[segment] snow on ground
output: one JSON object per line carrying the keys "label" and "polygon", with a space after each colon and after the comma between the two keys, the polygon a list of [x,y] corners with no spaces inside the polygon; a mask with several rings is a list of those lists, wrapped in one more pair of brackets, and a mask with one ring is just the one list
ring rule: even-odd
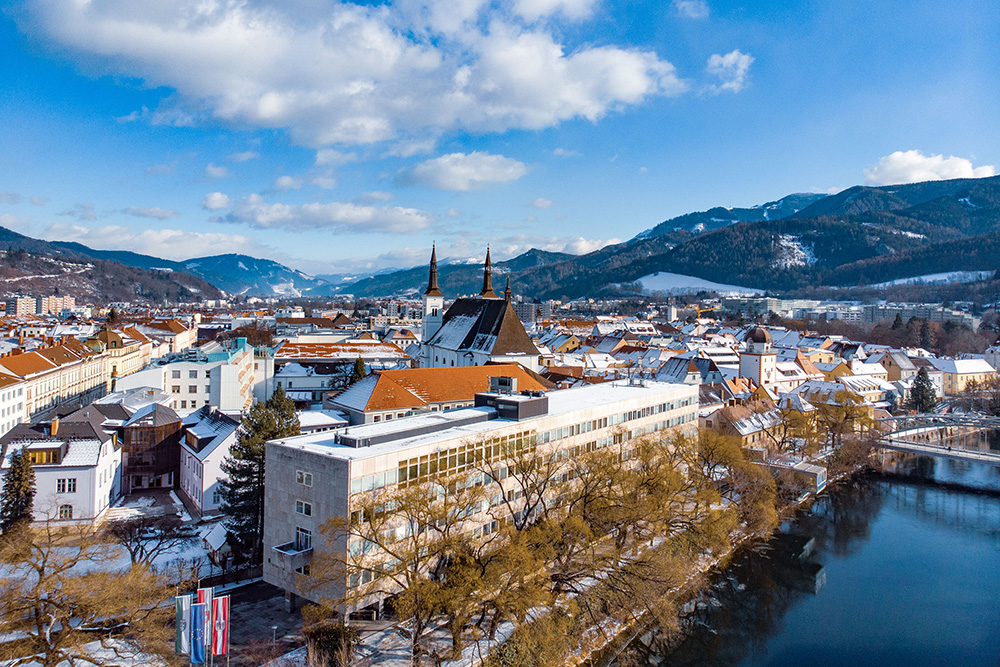
{"label": "snow on ground", "polygon": [[891,230],[895,233],[909,238],[918,239],[927,239],[926,235],[913,232],[905,230]]}
{"label": "snow on ground", "polygon": [[817,259],[811,247],[801,243],[799,236],[785,234],[780,235],[779,244],[780,248],[778,257],[775,262],[775,268],[784,269],[799,266],[810,266],[816,263]]}
{"label": "snow on ground", "polygon": [[636,282],[640,283],[644,292],[648,293],[656,291],[671,294],[680,294],[693,293],[701,291],[714,291],[726,294],[732,293],[739,294],[762,294],[764,290],[718,283],[691,276],[666,272],[659,272],[639,278]]}
{"label": "snow on ground", "polygon": [[954,272],[945,272],[898,279],[871,285],[871,287],[878,289],[884,289],[891,286],[911,284],[936,284],[959,283],[967,283],[985,279],[993,275],[994,271],[956,271]]}

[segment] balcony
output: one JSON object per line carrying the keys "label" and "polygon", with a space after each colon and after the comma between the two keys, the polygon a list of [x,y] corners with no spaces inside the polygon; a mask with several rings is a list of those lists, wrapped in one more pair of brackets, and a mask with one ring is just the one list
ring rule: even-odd
{"label": "balcony", "polygon": [[313,547],[304,548],[294,541],[272,547],[272,554],[271,559],[272,563],[287,571],[293,571],[298,570],[311,562],[313,555]]}

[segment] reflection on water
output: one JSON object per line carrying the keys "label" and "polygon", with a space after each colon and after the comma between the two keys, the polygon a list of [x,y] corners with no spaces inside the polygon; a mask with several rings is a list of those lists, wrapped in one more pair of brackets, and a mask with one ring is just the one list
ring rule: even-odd
{"label": "reflection on water", "polygon": [[[1000,491],[1000,468],[981,464],[913,456],[897,466],[892,477],[867,476],[834,488],[782,527],[781,534],[738,555],[727,569],[715,575],[712,586],[684,609],[685,639],[678,644],[653,628],[634,641],[613,664],[623,667],[633,665],[707,666],[848,665],[1000,665]],[[967,490],[965,484],[994,492]]]}

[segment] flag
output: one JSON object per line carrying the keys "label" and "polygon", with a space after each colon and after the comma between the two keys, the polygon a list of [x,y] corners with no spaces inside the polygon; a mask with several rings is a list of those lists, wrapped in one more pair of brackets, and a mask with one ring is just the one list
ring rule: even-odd
{"label": "flag", "polygon": [[188,594],[176,596],[175,651],[177,654],[190,654],[191,615],[192,595]]}
{"label": "flag", "polygon": [[203,639],[206,650],[211,647],[212,639],[211,628],[212,630],[212,611],[213,587],[197,588],[197,599],[199,604],[204,604],[204,617],[203,621],[204,635]]}
{"label": "flag", "polygon": [[191,631],[190,654],[190,660],[192,664],[203,664],[206,662],[205,625],[205,603],[197,603],[192,605],[191,610]]}
{"label": "flag", "polygon": [[213,598],[213,613],[214,623],[213,628],[212,653],[217,656],[225,655],[228,653],[229,639],[229,609],[230,597],[228,595],[220,597]]}

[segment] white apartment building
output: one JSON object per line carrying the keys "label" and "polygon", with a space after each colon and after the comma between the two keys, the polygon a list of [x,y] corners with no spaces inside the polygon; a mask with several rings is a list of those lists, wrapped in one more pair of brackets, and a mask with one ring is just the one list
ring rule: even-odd
{"label": "white apartment building", "polygon": [[122,450],[116,438],[109,435],[91,420],[65,421],[54,420],[49,424],[40,424],[33,428],[23,425],[6,437],[0,471],[5,476],[10,466],[10,457],[18,449],[27,448],[32,461],[36,483],[36,494],[33,505],[35,522],[51,519],[76,522],[93,522],[99,519],[121,495]]}
{"label": "white apartment building", "polygon": [[236,441],[239,421],[207,406],[183,418],[183,434],[180,445],[180,482],[179,489],[190,501],[200,515],[217,513],[222,505],[218,482],[226,478],[220,466]]}
{"label": "white apartment building", "polygon": [[[321,545],[320,528],[329,517],[350,515],[353,498],[386,486],[418,482],[435,470],[473,471],[465,465],[466,455],[487,442],[526,442],[565,457],[668,429],[689,431],[698,427],[698,386],[649,382],[643,383],[606,383],[536,395],[484,393],[476,394],[476,406],[274,441],[266,444],[265,560],[263,568],[264,580],[287,591],[293,604],[297,596],[316,601],[323,596],[337,597],[343,593],[346,581],[324,588],[299,588],[297,574],[305,573],[313,554],[313,547],[356,550],[361,544]],[[475,537],[491,531],[489,515],[476,515],[469,518]],[[513,491],[512,480],[486,483],[498,493]]]}
{"label": "white apartment building", "polygon": [[155,387],[175,397],[171,407],[176,410],[193,410],[210,405],[227,412],[241,412],[253,404],[255,387],[254,350],[243,337],[225,344],[213,341],[200,347],[188,350],[181,354],[155,361],[154,365],[119,382],[118,388],[127,389],[145,386]]}

